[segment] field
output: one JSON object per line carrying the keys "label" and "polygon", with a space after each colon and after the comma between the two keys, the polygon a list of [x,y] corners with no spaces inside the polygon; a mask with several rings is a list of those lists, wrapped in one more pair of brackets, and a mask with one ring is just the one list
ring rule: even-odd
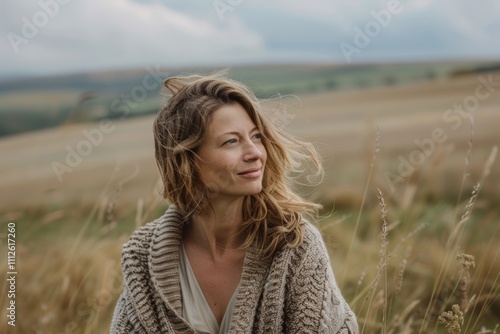
{"label": "field", "polygon": [[[261,87],[263,97],[275,89],[287,94],[279,101],[266,101],[272,107],[281,104],[285,111],[270,116],[296,135],[314,143],[324,159],[325,178],[299,187],[303,195],[323,204],[319,225],[327,243],[338,282],[346,298],[357,315],[362,333],[494,333],[500,323],[500,210],[497,203],[500,193],[500,172],[497,151],[500,140],[500,72],[471,72],[453,76],[427,75],[415,80],[377,81],[368,85],[362,74],[351,89],[334,89],[327,76],[302,81],[301,86],[282,90],[284,81],[257,85],[251,71],[240,70],[234,77]],[[116,298],[121,291],[120,258],[121,246],[134,229],[161,214],[167,208],[159,196],[158,174],[153,156],[152,115],[130,118],[111,118],[100,123],[94,118],[68,122],[53,128],[0,138],[0,201],[2,254],[6,254],[7,222],[16,223],[16,327],[7,325],[8,284],[2,285],[0,333],[107,333]],[[3,95],[3,106],[16,105],[21,97]],[[66,93],[59,98],[59,106],[82,95]],[[25,106],[47,96],[30,93],[33,99],[24,99]],[[460,325],[460,331],[452,332],[453,321]],[[3,273],[8,271],[3,258],[0,264]]]}

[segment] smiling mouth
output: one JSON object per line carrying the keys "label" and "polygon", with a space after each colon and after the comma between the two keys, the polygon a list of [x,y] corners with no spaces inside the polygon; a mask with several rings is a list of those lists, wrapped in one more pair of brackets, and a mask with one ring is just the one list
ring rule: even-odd
{"label": "smiling mouth", "polygon": [[261,173],[262,169],[260,168],[255,168],[257,169],[253,169],[247,170],[243,172],[238,173],[238,175],[246,177],[251,177],[249,178],[256,177],[257,177],[261,175]]}

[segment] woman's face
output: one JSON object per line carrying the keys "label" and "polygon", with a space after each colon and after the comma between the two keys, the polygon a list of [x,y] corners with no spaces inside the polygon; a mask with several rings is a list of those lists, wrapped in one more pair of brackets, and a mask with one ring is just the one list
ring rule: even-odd
{"label": "woman's face", "polygon": [[262,142],[262,135],[245,110],[240,104],[235,103],[223,106],[214,112],[212,119],[208,126],[205,140],[200,146],[197,151],[200,169],[200,176],[203,182],[208,189],[212,200],[220,196],[228,196],[237,197],[259,193],[262,189],[262,180],[267,156],[265,147]]}

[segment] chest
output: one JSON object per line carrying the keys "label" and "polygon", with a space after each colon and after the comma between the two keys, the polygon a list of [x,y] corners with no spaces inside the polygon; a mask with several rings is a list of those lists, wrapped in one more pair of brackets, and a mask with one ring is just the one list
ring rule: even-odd
{"label": "chest", "polygon": [[225,258],[215,262],[207,255],[198,253],[194,250],[185,249],[194,274],[207,303],[210,307],[217,321],[221,323],[228,305],[240,281],[243,268],[244,253],[236,254],[232,254]]}

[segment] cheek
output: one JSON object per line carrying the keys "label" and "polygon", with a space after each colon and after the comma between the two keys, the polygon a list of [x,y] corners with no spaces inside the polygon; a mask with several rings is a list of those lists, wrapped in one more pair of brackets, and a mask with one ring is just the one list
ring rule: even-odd
{"label": "cheek", "polygon": [[207,187],[212,187],[214,186],[219,187],[223,187],[231,182],[231,171],[230,166],[219,161],[218,163],[208,164],[203,169],[202,180]]}
{"label": "cheek", "polygon": [[261,160],[265,163],[267,159],[267,151],[264,145],[262,145],[260,149],[262,155]]}

